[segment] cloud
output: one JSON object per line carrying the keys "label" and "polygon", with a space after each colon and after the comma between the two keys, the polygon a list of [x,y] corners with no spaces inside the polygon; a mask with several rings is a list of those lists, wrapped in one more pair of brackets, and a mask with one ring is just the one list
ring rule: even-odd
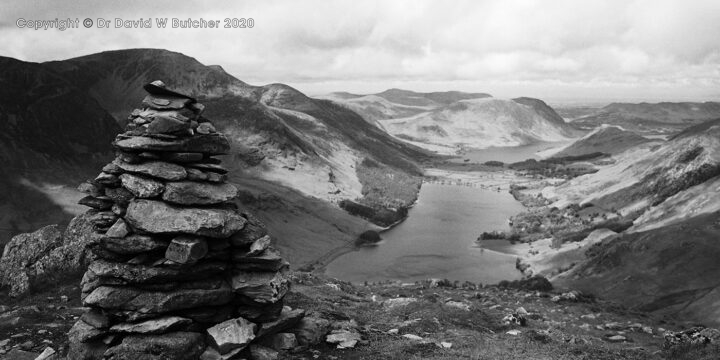
{"label": "cloud", "polygon": [[[720,81],[720,2],[713,0],[696,0],[689,2],[662,0],[530,1],[526,0],[454,1],[322,1],[318,0],[245,2],[227,1],[144,1],[102,2],[85,0],[64,4],[48,0],[18,1],[8,5],[0,17],[0,33],[5,41],[2,54],[34,62],[61,59],[112,49],[144,47],[165,48],[187,54],[206,64],[219,64],[235,76],[252,83],[284,82],[310,92],[340,90],[359,91],[401,86],[427,90],[461,89],[494,92],[509,96],[536,93],[557,97],[575,93],[599,97],[654,95],[664,98],[718,97]],[[251,17],[256,21],[253,29],[73,29],[62,32],[18,29],[13,25],[18,17],[38,19],[81,18],[129,19],[167,17],[217,19]]]}

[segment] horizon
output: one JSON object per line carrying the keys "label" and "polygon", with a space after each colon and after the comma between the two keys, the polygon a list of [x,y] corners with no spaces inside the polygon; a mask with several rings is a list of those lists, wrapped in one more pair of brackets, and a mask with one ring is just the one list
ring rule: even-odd
{"label": "horizon", "polygon": [[[207,65],[220,65],[231,75],[251,84],[285,83],[311,96],[342,91],[367,95],[395,87],[420,92],[443,91],[483,92],[502,98],[526,96],[542,99],[549,103],[574,103],[720,101],[720,46],[715,40],[720,34],[720,3],[708,0],[693,2],[692,8],[677,1],[610,1],[572,2],[503,1],[459,2],[450,7],[435,1],[382,3],[378,2],[291,2],[279,0],[260,3],[227,2],[219,6],[203,6],[205,1],[178,4],[165,1],[149,3],[133,0],[126,3],[99,3],[86,0],[67,5],[41,0],[12,2],[0,17],[0,35],[9,40],[0,55],[33,62],[60,60],[106,51],[134,48],[162,48],[188,55]],[[229,17],[252,20],[252,28],[158,28],[157,20],[167,18],[208,22]],[[34,29],[20,28],[19,19],[45,21],[61,19],[91,19],[91,27]],[[115,29],[114,19],[121,19],[128,24]],[[98,28],[101,18],[108,21],[106,28]]]}

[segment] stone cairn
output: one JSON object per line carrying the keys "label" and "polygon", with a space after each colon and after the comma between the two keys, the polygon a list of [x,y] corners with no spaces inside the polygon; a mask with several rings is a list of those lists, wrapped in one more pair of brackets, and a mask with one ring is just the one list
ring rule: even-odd
{"label": "stone cairn", "polygon": [[113,144],[117,151],[116,159],[104,167],[98,177],[81,185],[79,189],[88,195],[79,203],[91,207],[97,237],[89,246],[97,258],[88,266],[81,283],[83,305],[88,308],[69,332],[70,344],[68,359],[229,359],[240,357],[266,358],[273,350],[258,344],[292,347],[294,338],[283,332],[302,319],[304,311],[283,307],[283,298],[291,285],[286,276],[288,265],[274,248],[264,226],[253,216],[238,209],[232,201],[237,195],[236,187],[226,182],[227,172],[213,156],[227,154],[230,148],[228,140],[202,115],[204,107],[191,97],[167,89],[160,80],[144,86],[149,94],[129,117],[125,133],[117,136]]}

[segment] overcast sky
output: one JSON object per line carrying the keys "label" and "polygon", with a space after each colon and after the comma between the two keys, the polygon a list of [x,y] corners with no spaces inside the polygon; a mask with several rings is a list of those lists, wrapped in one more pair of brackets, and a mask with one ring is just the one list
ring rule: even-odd
{"label": "overcast sky", "polygon": [[[205,64],[218,64],[243,81],[258,85],[276,82],[286,83],[311,95],[336,91],[371,93],[394,87],[423,91],[454,90],[489,92],[497,97],[532,96],[556,102],[575,99],[618,100],[720,100],[720,0],[517,1],[365,1],[192,1],[56,1],[3,0],[0,6],[0,55],[36,62],[64,59],[106,50],[145,47],[170,49],[193,57]],[[220,20],[232,18],[253,18],[255,27],[243,29],[157,29],[155,18]],[[93,27],[62,31],[18,28],[17,19],[47,20],[66,17],[95,20]],[[114,29],[114,18],[126,20],[153,19],[152,29]],[[113,21],[110,29],[96,29],[98,17]]]}

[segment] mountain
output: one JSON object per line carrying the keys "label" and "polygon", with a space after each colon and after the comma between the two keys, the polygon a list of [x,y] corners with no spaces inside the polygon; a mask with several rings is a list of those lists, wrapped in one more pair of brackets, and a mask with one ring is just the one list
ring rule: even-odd
{"label": "mountain", "polygon": [[[351,243],[359,233],[374,226],[341,210],[336,204],[343,200],[355,200],[377,209],[407,206],[415,200],[417,188],[401,200],[392,193],[384,192],[386,186],[394,186],[387,173],[419,185],[421,171],[415,161],[429,158],[427,152],[392,137],[351,111],[326,100],[312,99],[284,84],[250,85],[228,74],[220,66],[206,66],[183,54],[157,49],[131,49],[99,53],[66,60],[26,65],[28,74],[48,77],[72,90],[84,107],[74,105],[64,98],[56,103],[49,102],[54,98],[39,92],[26,92],[29,102],[36,103],[31,113],[54,114],[65,121],[59,129],[54,119],[39,121],[33,125],[49,135],[34,138],[38,144],[50,143],[54,136],[63,138],[56,144],[65,144],[73,156],[110,150],[110,143],[130,112],[140,104],[145,94],[141,86],[159,78],[172,88],[198,98],[206,107],[205,115],[231,139],[232,149],[226,160],[232,180],[251,197],[258,199],[252,205],[264,222],[272,225],[271,233],[297,235],[281,237],[289,243],[278,244],[280,248],[312,251],[319,256],[325,250]],[[91,173],[49,182],[48,187],[74,187],[85,178],[96,175]],[[28,157],[19,147],[32,145],[27,138],[10,136],[18,141],[17,161],[26,162]],[[2,81],[23,88],[28,87],[8,71],[4,71]],[[304,253],[292,253],[287,257],[298,266],[311,259]],[[63,92],[58,84],[43,78],[41,89]],[[55,195],[43,189],[52,202],[61,201]],[[22,89],[9,88],[12,93],[23,94]],[[65,171],[70,171],[64,164],[57,165]],[[9,124],[13,120],[5,115],[4,120]],[[99,165],[82,167],[97,170]],[[312,231],[304,228],[313,223]],[[56,219],[43,215],[37,218]],[[75,128],[86,130],[76,133]]]}
{"label": "mountain", "polygon": [[568,271],[556,276],[552,281],[556,284],[592,292],[620,302],[631,308],[667,315],[679,315],[689,321],[697,321],[714,325],[720,324],[720,292],[717,288],[718,268],[716,259],[720,252],[717,241],[720,236],[720,140],[720,119],[691,127],[665,142],[644,142],[613,156],[616,163],[601,168],[598,172],[578,177],[558,186],[547,187],[540,193],[552,203],[548,206],[562,209],[571,204],[617,213],[633,222],[631,227],[617,235],[613,235],[590,247],[582,258]]}
{"label": "mountain", "polygon": [[337,92],[317,97],[337,102],[351,109],[359,114],[367,121],[376,124],[376,120],[383,120],[411,116],[458,101],[463,100],[492,97],[485,93],[468,93],[455,91],[423,93],[399,89],[390,89],[376,94],[360,95],[343,92]]}
{"label": "mountain", "polygon": [[538,100],[525,98],[521,100],[504,100],[490,98],[463,100],[409,117],[379,121],[388,132],[413,144],[443,153],[451,154],[462,148],[480,149],[495,146],[515,146],[528,144],[540,141],[559,141],[568,139],[576,134],[575,130],[565,123],[546,105]]}
{"label": "mountain", "polygon": [[551,156],[555,157],[578,156],[595,153],[613,154],[617,154],[643,143],[652,141],[633,132],[624,130],[616,126],[602,125]]}
{"label": "mountain", "polygon": [[[0,56],[0,122],[3,130],[0,134],[0,186],[0,247],[14,234],[33,230],[49,222],[66,223],[69,219],[69,211],[80,209],[75,203],[80,198],[73,189],[81,181],[88,177],[112,155],[111,142],[120,129],[110,114],[101,107],[98,102],[81,89],[41,64],[31,63]],[[53,198],[48,197],[47,193],[53,193]],[[65,184],[75,184],[69,188]]]}
{"label": "mountain", "polygon": [[660,103],[641,103],[637,104],[625,103],[612,103],[602,108],[590,115],[573,120],[572,124],[580,128],[590,130],[603,124],[620,126],[625,129],[643,134],[674,134],[685,128],[710,120],[720,118],[720,102],[706,102],[702,103],[690,102],[673,103],[668,102]]}

